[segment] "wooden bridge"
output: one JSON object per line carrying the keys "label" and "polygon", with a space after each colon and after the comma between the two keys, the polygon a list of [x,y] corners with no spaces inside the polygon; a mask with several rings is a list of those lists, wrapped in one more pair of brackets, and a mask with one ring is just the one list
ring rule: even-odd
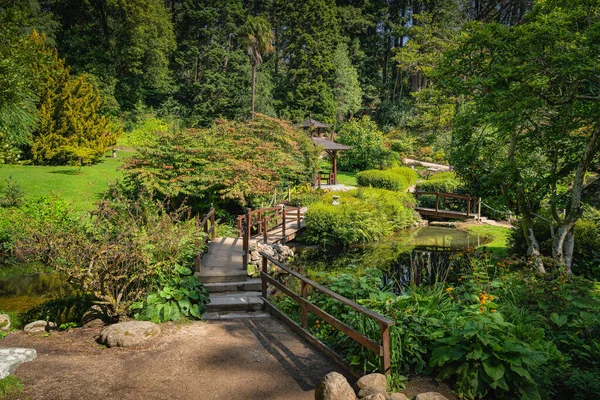
{"label": "wooden bridge", "polygon": [[[213,207],[203,218],[199,225],[206,233],[208,251],[197,258],[196,275],[210,293],[210,300],[203,318],[208,319],[238,318],[243,316],[240,312],[254,311],[250,316],[255,317],[274,315],[286,323],[300,336],[314,345],[336,362],[358,378],[362,375],[362,371],[353,370],[340,356],[314,336],[309,329],[309,313],[330,325],[375,354],[381,358],[381,372],[389,374],[391,365],[390,340],[390,327],[394,325],[394,321],[368,309],[314,282],[263,252],[259,253],[262,258],[260,278],[250,280],[247,275],[247,266],[250,248],[258,243],[283,243],[294,238],[303,224],[303,215],[305,210],[299,207],[288,207],[282,206],[253,210],[248,209],[246,213],[237,218],[239,238],[217,238],[215,234],[215,216]],[[309,299],[310,292],[317,292],[328,297],[374,321],[380,328],[380,340],[373,340],[313,304]],[[276,307],[269,299],[269,286],[289,297],[300,305],[301,315],[299,324]],[[268,263],[278,266],[291,277],[300,280],[299,293],[274,278],[269,272]],[[269,314],[259,312],[265,309]]]}
{"label": "wooden bridge", "polygon": [[[428,192],[416,191],[413,193],[418,202],[420,196],[426,196],[435,197],[435,204],[433,208],[422,207],[418,206],[414,208],[421,216],[425,217],[445,219],[460,219],[464,220],[473,218],[479,220],[481,213],[481,207],[480,198],[466,195],[440,192]],[[464,201],[465,211],[450,210],[446,209],[447,199]],[[442,203],[440,208],[440,199]]]}

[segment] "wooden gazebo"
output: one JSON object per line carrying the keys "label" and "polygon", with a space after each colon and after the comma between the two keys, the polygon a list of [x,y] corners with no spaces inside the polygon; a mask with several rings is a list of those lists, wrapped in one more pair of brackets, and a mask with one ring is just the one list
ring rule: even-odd
{"label": "wooden gazebo", "polygon": [[297,128],[302,128],[310,131],[312,137],[320,137],[324,135],[328,129],[332,127],[332,125],[323,123],[319,121],[312,119],[312,113],[308,120],[305,120],[293,126]]}
{"label": "wooden gazebo", "polygon": [[[323,138],[318,138],[314,137],[310,139],[312,139],[313,143],[317,146],[322,146],[327,154],[331,157],[332,161],[333,172],[330,176],[326,177],[328,184],[337,184],[337,152],[350,149],[354,146],[349,146],[337,143],[331,140]],[[320,186],[321,182],[323,178],[320,172],[317,178],[317,186]]]}

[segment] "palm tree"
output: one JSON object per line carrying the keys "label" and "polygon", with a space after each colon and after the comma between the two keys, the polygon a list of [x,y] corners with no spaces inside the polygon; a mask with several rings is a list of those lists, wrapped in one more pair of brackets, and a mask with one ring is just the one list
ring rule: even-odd
{"label": "palm tree", "polygon": [[268,54],[273,53],[274,49],[272,42],[274,35],[268,22],[262,17],[257,17],[249,16],[243,30],[252,69],[252,82],[251,109],[252,117],[254,120],[255,112],[255,96],[256,74],[256,68],[262,61],[262,56]]}

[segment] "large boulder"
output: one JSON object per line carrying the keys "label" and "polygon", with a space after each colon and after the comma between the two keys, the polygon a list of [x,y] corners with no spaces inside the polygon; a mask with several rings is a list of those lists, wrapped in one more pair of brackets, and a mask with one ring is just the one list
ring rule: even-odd
{"label": "large boulder", "polygon": [[354,391],[344,376],[336,372],[331,372],[323,377],[323,378],[315,390],[315,400],[356,400],[357,398]]}
{"label": "large boulder", "polygon": [[381,393],[377,393],[375,394],[369,395],[360,399],[361,400],[387,400],[385,396]]}
{"label": "large boulder", "polygon": [[6,314],[0,314],[0,331],[7,331],[9,330],[11,325],[10,316]]}
{"label": "large boulder", "polygon": [[414,400],[448,400],[446,397],[436,392],[425,392],[427,393],[422,393],[417,395]]}
{"label": "large boulder", "polygon": [[374,374],[369,374],[362,377],[355,383],[355,388],[358,393],[361,389],[369,387],[370,388],[376,388],[380,390],[380,392],[386,392],[387,388],[387,379],[385,375],[378,373],[372,373]]}
{"label": "large boulder", "polygon": [[154,323],[146,321],[129,321],[108,326],[101,331],[99,341],[108,347],[129,347],[141,345],[152,340],[160,335],[161,331],[160,327]]}
{"label": "large boulder", "polygon": [[394,393],[390,395],[390,400],[410,400],[406,395],[399,393]]}
{"label": "large boulder", "polygon": [[22,363],[31,361],[35,359],[37,355],[36,351],[34,349],[18,348],[5,348],[0,350],[0,379],[3,379],[12,373]]}
{"label": "large boulder", "polygon": [[383,390],[382,391],[380,387],[376,387],[368,386],[370,387],[365,387],[359,390],[357,394],[360,400],[361,399],[378,394],[381,394],[384,398],[385,400],[389,400],[390,398],[388,394]]}
{"label": "large boulder", "polygon": [[30,323],[26,325],[22,330],[26,333],[38,333],[47,332],[51,330],[56,330],[57,328],[55,323],[53,322],[46,321],[42,320],[38,320]]}

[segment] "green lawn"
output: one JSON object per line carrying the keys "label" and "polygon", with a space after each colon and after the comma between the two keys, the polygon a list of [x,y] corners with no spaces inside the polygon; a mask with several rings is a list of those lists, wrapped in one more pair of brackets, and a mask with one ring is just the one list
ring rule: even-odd
{"label": "green lawn", "polygon": [[465,228],[470,232],[489,238],[492,241],[482,246],[481,246],[492,252],[493,255],[498,258],[503,258],[508,256],[507,242],[508,240],[510,229],[501,226],[481,225],[470,225]]}
{"label": "green lawn", "polygon": [[339,184],[343,184],[349,186],[357,186],[356,176],[356,172],[346,172],[338,171],[337,175],[337,179]]}
{"label": "green lawn", "polygon": [[11,176],[23,189],[27,198],[51,195],[56,195],[72,203],[75,208],[82,211],[92,210],[94,202],[98,201],[100,196],[106,189],[109,183],[123,176],[121,171],[116,170],[128,158],[135,153],[126,151],[119,151],[116,159],[108,156],[102,159],[98,164],[82,167],[80,172],[78,167],[64,166],[40,166],[6,165],[0,166],[0,190],[5,187],[7,178]]}

